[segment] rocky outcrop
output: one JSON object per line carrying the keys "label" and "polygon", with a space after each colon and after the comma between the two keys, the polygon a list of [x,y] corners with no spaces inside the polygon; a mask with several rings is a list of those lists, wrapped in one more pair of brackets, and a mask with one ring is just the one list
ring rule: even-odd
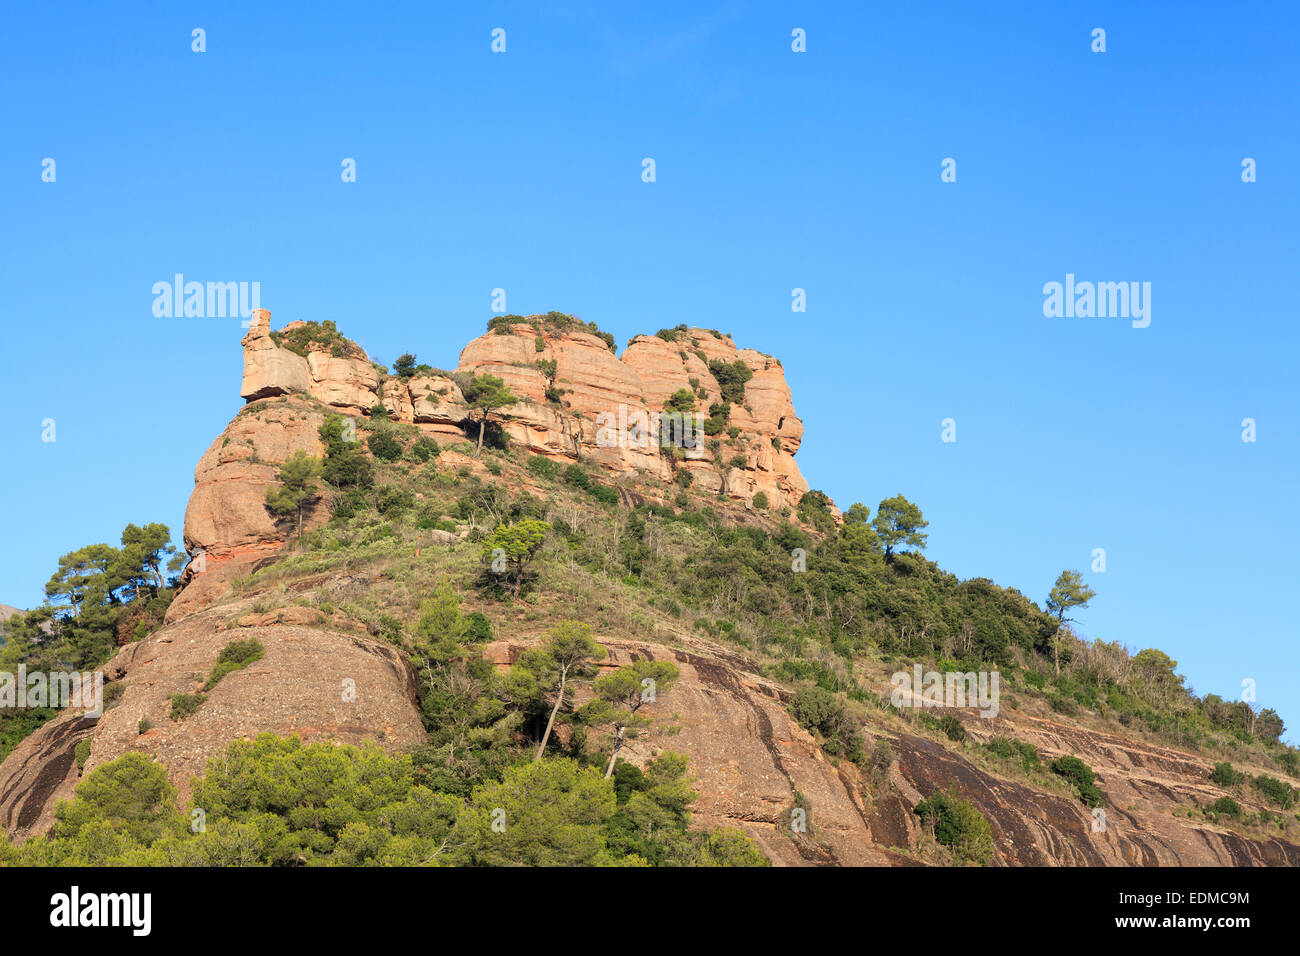
{"label": "rocky outcrop", "polygon": [[[659,452],[655,419],[670,396],[682,389],[696,393],[695,448],[686,448],[679,466],[691,471],[696,489],[747,502],[761,490],[772,507],[793,506],[809,488],[794,459],[804,433],[779,361],[752,350],[738,350],[730,338],[710,330],[691,328],[677,331],[675,342],[656,336],[637,336],[617,358],[601,338],[586,332],[554,332],[541,321],[520,323],[480,336],[465,347],[458,362],[461,370],[500,376],[523,401],[503,411],[506,432],[538,454],[593,461],[614,472],[644,474],[658,480],[672,479],[672,465]],[[721,402],[720,390],[707,363],[716,359],[728,364],[741,360],[754,375],[744,388],[744,402],[731,404],[726,426],[712,437],[699,430],[711,406]],[[558,400],[546,401],[547,379],[537,362],[556,362],[553,388],[559,392]]]}
{"label": "rocky outcrop", "polygon": [[[868,825],[868,805],[857,769],[851,766],[832,767],[811,736],[791,718],[784,699],[789,695],[778,685],[757,675],[754,666],[731,651],[690,636],[675,646],[625,640],[616,636],[596,635],[609,654],[600,664],[602,671],[645,659],[674,661],[681,678],[660,700],[644,705],[642,713],[655,719],[648,735],[628,741],[623,750],[626,759],[641,766],[662,748],[687,753],[699,798],[692,808],[695,824],[710,827],[724,826],[742,828],[777,865],[888,865],[902,861],[896,852],[877,844]],[[514,639],[489,645],[484,654],[502,668],[509,666],[531,643]],[[791,826],[791,811],[804,807],[809,826],[802,830]],[[585,703],[591,692],[580,690],[574,704]]]}
{"label": "rocky outcrop", "polygon": [[[674,467],[691,470],[697,487],[719,491],[739,502],[763,490],[774,505],[796,502],[807,488],[793,459],[803,436],[779,362],[709,330],[678,328],[666,337],[638,337],[619,358],[597,334],[524,321],[480,337],[465,347],[456,373],[423,371],[403,380],[384,376],[347,340],[290,336],[299,323],[272,334],[267,312],[259,312],[244,342],[244,407],[200,458],[183,538],[192,560],[162,630],[121,648],[103,672],[120,689],[98,719],[70,709],[21,742],[0,767],[0,825],[18,840],[49,829],[57,801],[71,796],[81,772],[134,750],[161,760],[183,799],[209,759],[229,742],[265,731],[350,743],[373,739],[395,752],[423,740],[415,675],[395,647],[367,635],[343,613],[310,607],[310,594],[359,597],[371,579],[353,569],[287,580],[284,588],[234,582],[281,557],[290,529],[267,514],[264,494],[293,452],[322,453],[318,427],[333,412],[360,417],[382,402],[391,417],[433,434],[461,435],[467,413],[461,373],[491,373],[504,379],[520,401],[495,416],[514,440],[534,453],[669,480]],[[1299,865],[1300,847],[1271,836],[1254,839],[1189,812],[1224,794],[1209,781],[1210,764],[1202,757],[1003,708],[996,731],[1034,744],[1045,757],[1080,755],[1096,772],[1107,801],[1105,829],[1066,788],[1001,772],[970,749],[994,731],[974,714],[962,716],[971,744],[946,745],[892,716],[867,717],[866,734],[891,746],[891,766],[870,771],[832,761],[788,713],[789,693],[737,650],[669,624],[654,641],[598,632],[607,668],[646,658],[674,661],[681,673],[677,686],[644,709],[655,724],[623,749],[625,758],[641,765],[662,748],[686,752],[700,797],[693,810],[698,825],[742,827],[775,863],[791,865],[911,865],[926,859],[916,804],[942,786],[975,803],[993,827],[995,865]],[[707,445],[689,450],[676,464],[636,440],[637,429],[678,390],[690,389],[705,410],[720,397],[709,361],[741,362],[753,373],[721,433],[724,464]],[[170,698],[198,690],[227,641],[254,637],[266,648],[263,658],[219,681],[194,713],[174,721]],[[516,634],[485,647],[488,658],[504,669],[540,636]],[[485,475],[483,464],[448,448],[438,457],[439,470]],[[434,530],[432,539],[449,548],[463,535]],[[326,520],[324,504],[305,515],[308,528]],[[790,827],[796,807],[807,813],[806,831]],[[91,740],[84,768],[78,769],[78,744]]]}
{"label": "rocky outcrop", "polygon": [[[424,737],[416,702],[417,686],[413,671],[392,646],[362,634],[341,631],[312,608],[291,608],[311,615],[316,624],[284,614],[296,624],[269,622],[227,630],[230,620],[246,616],[251,600],[189,614],[139,642],[126,645],[104,667],[105,680],[123,685],[98,719],[71,708],[21,742],[0,767],[0,823],[11,838],[21,840],[49,829],[57,801],[70,798],[80,776],[73,751],[88,736],[92,744],[82,772],[134,750],[162,761],[183,802],[188,799],[194,776],[201,775],[209,758],[233,741],[265,732],[353,744],[373,739],[392,752],[408,749]],[[198,710],[181,720],[172,719],[171,696],[199,690],[227,641],[235,639],[256,638],[265,648],[265,655],[245,669],[228,674],[209,692]]]}
{"label": "rocky outcrop", "polygon": [[[690,328],[676,332],[675,342],[655,336],[637,336],[619,358],[601,337],[586,331],[557,330],[539,317],[478,336],[461,351],[457,372],[495,375],[521,400],[492,414],[512,439],[536,455],[595,464],[617,474],[638,474],[657,481],[670,481],[677,467],[691,472],[695,490],[747,503],[762,491],[773,509],[795,505],[808,488],[795,461],[804,432],[779,361],[754,350],[737,348],[731,338],[710,330]],[[383,378],[358,346],[307,343],[305,357],[278,343],[304,323],[291,323],[273,334],[268,310],[257,310],[244,341],[245,370],[241,395],[251,403],[279,396],[303,395],[344,414],[363,415],[381,403],[393,419],[435,434],[461,435],[470,413],[455,375],[421,372],[407,379]],[[669,396],[682,389],[697,392],[697,412],[676,463],[661,455],[655,421]],[[712,360],[744,363],[754,375],[745,385],[743,402],[730,404],[727,425],[711,437],[699,431],[710,408],[722,398],[708,363]],[[543,365],[555,362],[553,376]]]}

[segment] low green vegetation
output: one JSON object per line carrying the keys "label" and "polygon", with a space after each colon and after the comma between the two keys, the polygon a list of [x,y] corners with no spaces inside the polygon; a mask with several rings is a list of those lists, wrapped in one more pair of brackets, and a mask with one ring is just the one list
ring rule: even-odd
{"label": "low green vegetation", "polygon": [[1002,759],[1011,761],[1017,764],[1024,773],[1033,773],[1038,771],[1042,768],[1040,755],[1036,747],[1029,743],[1005,736],[994,736],[984,745],[989,752]]}
{"label": "low green vegetation", "polygon": [[1095,782],[1095,775],[1092,769],[1079,758],[1072,756],[1061,756],[1049,763],[1049,769],[1054,773],[1064,778],[1073,785],[1080,800],[1088,807],[1099,807],[1104,801],[1104,795]]}
{"label": "low green vegetation", "polygon": [[993,847],[991,825],[972,803],[944,790],[938,790],[927,799],[919,802],[913,811],[922,817],[923,824],[932,832],[936,842],[950,850],[958,862],[985,865],[992,859]]}
{"label": "low green vegetation", "polygon": [[362,351],[338,331],[333,321],[316,322],[312,321],[303,323],[287,331],[271,331],[270,335],[275,344],[304,357],[311,351],[327,350],[335,357],[359,357],[363,355]]}
{"label": "low green vegetation", "polygon": [[228,674],[245,668],[263,657],[266,651],[263,646],[256,638],[230,641],[221,651],[206,682],[201,689],[202,692],[210,692]]}
{"label": "low green vegetation", "polygon": [[612,334],[601,331],[594,322],[585,322],[572,315],[556,311],[552,311],[545,314],[525,316],[514,314],[494,316],[487,324],[488,331],[508,335],[513,325],[525,324],[543,331],[562,332],[583,332],[594,335],[601,339],[611,351],[616,351],[616,343]]}
{"label": "low green vegetation", "polygon": [[1218,785],[1226,787],[1233,787],[1245,781],[1248,775],[1242,772],[1235,770],[1230,762],[1218,762],[1210,775],[1210,780]]}
{"label": "low green vegetation", "polygon": [[789,705],[790,712],[801,725],[818,736],[823,748],[828,754],[858,762],[864,759],[862,730],[859,722],[849,714],[843,700],[833,692],[818,686],[800,688],[792,698]]}
{"label": "low green vegetation", "polygon": [[720,359],[712,359],[708,364],[710,372],[718,384],[720,394],[724,401],[743,406],[745,385],[753,376],[753,372],[742,359],[737,359],[728,364]]}

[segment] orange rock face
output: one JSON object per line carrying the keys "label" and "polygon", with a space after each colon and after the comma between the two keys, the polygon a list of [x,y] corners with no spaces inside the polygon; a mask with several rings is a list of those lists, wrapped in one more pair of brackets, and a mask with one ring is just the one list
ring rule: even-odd
{"label": "orange rock face", "polygon": [[[762,491],[773,510],[795,505],[809,488],[794,459],[804,434],[779,360],[750,349],[738,349],[730,337],[694,327],[677,332],[677,341],[642,335],[633,340],[619,358],[600,337],[585,331],[555,331],[539,321],[519,323],[475,338],[460,353],[458,371],[499,376],[520,401],[492,413],[511,439],[537,455],[596,464],[616,474],[641,474],[664,483],[673,480],[675,467],[659,450],[660,415],[668,398],[681,389],[696,392],[696,415],[690,416],[676,467],[690,471],[695,489],[746,503]],[[414,424],[429,432],[459,436],[470,413],[458,383],[445,375],[420,373],[408,379],[381,378],[362,351],[352,346],[342,356],[314,346],[305,357],[277,345],[270,330],[270,312],[259,309],[243,342],[245,362],[242,396],[249,401],[302,393],[346,414],[364,414],[381,401],[394,420]],[[741,402],[731,404],[726,426],[714,436],[701,433],[703,422],[722,395],[709,367],[709,361],[742,362],[752,371]],[[555,362],[553,379],[538,363]]]}
{"label": "orange rock face", "polygon": [[[554,333],[543,326],[522,323],[511,326],[506,334],[491,332],[468,343],[458,361],[461,370],[499,376],[523,401],[502,411],[506,432],[536,452],[593,461],[615,472],[639,472],[660,480],[671,480],[672,468],[658,451],[656,419],[668,398],[682,389],[696,393],[695,448],[687,448],[681,466],[692,472],[694,487],[706,492],[723,491],[731,500],[748,501],[758,492],[766,493],[771,507],[794,506],[809,488],[794,459],[804,433],[778,360],[749,349],[738,350],[731,339],[708,330],[687,328],[674,343],[655,336],[641,336],[632,341],[619,359],[598,336],[583,332]],[[721,401],[720,391],[707,362],[715,359],[727,363],[742,361],[754,375],[745,386],[743,403],[731,405],[727,427],[712,437],[699,432],[711,406]],[[553,360],[556,364],[554,387],[561,391],[559,402],[546,402],[547,379],[536,363]],[[648,427],[636,428],[638,419]]]}

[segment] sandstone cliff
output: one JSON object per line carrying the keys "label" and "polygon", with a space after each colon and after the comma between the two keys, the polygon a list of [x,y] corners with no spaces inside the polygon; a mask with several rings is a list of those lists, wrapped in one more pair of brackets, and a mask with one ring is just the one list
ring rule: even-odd
{"label": "sandstone cliff", "polygon": [[[732,406],[728,424],[737,434],[719,433],[720,454],[710,453],[706,437],[698,434],[697,448],[687,449],[683,467],[691,471],[699,490],[744,502],[763,491],[774,508],[793,504],[809,489],[794,459],[804,433],[779,361],[750,349],[738,349],[730,338],[708,329],[685,329],[677,342],[646,335],[636,337],[619,358],[600,337],[585,331],[557,331],[538,316],[480,336],[462,349],[457,371],[502,378],[520,401],[495,415],[511,438],[536,455],[596,463],[613,472],[638,472],[659,480],[672,475],[655,442],[640,442],[624,433],[622,423],[660,413],[667,398],[679,389],[704,391],[698,403],[705,410],[720,397],[707,362],[743,362],[754,374],[745,387],[744,403]],[[259,310],[244,341],[245,369],[241,393],[248,402],[277,395],[307,394],[339,412],[367,415],[376,404],[385,404],[391,417],[435,434],[459,434],[470,413],[455,379],[442,373],[417,374],[408,379],[382,378],[363,352],[350,344],[347,348],[311,348],[304,357],[278,345],[270,328],[270,312]],[[555,362],[554,376],[548,376],[537,363]],[[301,323],[291,323],[278,334],[290,333]],[[548,386],[561,396],[548,402]],[[740,456],[745,464],[731,465]]]}

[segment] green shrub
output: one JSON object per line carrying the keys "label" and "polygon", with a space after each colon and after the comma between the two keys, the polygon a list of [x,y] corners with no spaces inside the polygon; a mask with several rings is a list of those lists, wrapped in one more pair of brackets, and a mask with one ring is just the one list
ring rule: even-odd
{"label": "green shrub", "polygon": [[266,649],[257,639],[248,639],[231,641],[221,651],[207,681],[200,690],[204,692],[211,691],[223,677],[232,672],[246,667],[263,657]]}
{"label": "green shrub", "polygon": [[743,360],[737,359],[731,363],[726,363],[719,359],[714,359],[708,362],[708,368],[719,385],[720,393],[723,399],[734,404],[744,404],[744,385],[753,377],[753,372]]}
{"label": "green shrub", "polygon": [[77,742],[74,751],[74,755],[79,776],[83,773],[86,761],[87,761],[91,751],[92,741],[92,737],[88,736]]}
{"label": "green shrub", "polygon": [[759,491],[753,495],[752,500],[753,506],[759,510],[766,510],[769,505],[768,497],[765,492]]}
{"label": "green shrub", "polygon": [[367,438],[367,445],[374,456],[381,460],[391,462],[396,461],[402,457],[403,451],[403,444],[389,429],[382,429],[374,432]]}
{"label": "green shrub", "polygon": [[1078,709],[1073,699],[1066,697],[1062,694],[1056,693],[1049,697],[1049,704],[1053,710],[1067,716],[1072,716],[1076,715]]}
{"label": "green shrub", "polygon": [[409,452],[410,457],[417,461],[426,462],[440,454],[440,447],[435,440],[427,436],[420,436],[413,444]]}
{"label": "green shrub", "polygon": [[952,714],[946,714],[938,720],[938,725],[940,730],[951,740],[957,742],[965,741],[967,735],[964,726],[959,718]]}
{"label": "green shrub", "polygon": [[855,761],[863,759],[863,739],[860,727],[835,694],[821,687],[805,687],[796,692],[789,704],[790,712],[801,725],[823,738],[823,749],[832,756],[842,756]]}
{"label": "green shrub", "polygon": [[170,701],[172,707],[170,716],[173,721],[180,721],[196,712],[207,698],[201,693],[189,694],[185,692],[171,696]]}
{"label": "green shrub", "polygon": [[351,430],[342,416],[332,415],[323,422],[318,433],[327,450],[322,466],[322,478],[337,489],[368,488],[373,484],[373,465],[361,450],[359,443],[346,437]]}
{"label": "green shrub", "polygon": [[1207,815],[1212,817],[1225,816],[1236,818],[1242,817],[1243,813],[1242,807],[1231,797],[1223,796],[1205,807]]}
{"label": "green shrub", "polygon": [[929,799],[919,802],[914,810],[928,826],[933,826],[936,841],[942,845],[949,847],[959,861],[986,864],[992,859],[993,849],[991,825],[975,805],[943,790],[937,790]]}
{"label": "green shrub", "polygon": [[1300,777],[1300,754],[1293,750],[1287,749],[1274,754],[1273,758],[1280,767],[1292,777]]}
{"label": "green shrub", "polygon": [[1048,767],[1051,771],[1069,780],[1075,787],[1081,800],[1086,806],[1093,807],[1100,806],[1104,800],[1104,795],[1096,785],[1094,771],[1079,758],[1072,756],[1063,756],[1054,760]]}
{"label": "green shrub", "polygon": [[581,465],[576,463],[568,465],[564,472],[564,480],[569,484],[579,488],[586,489],[590,487],[590,479],[586,471]]}
{"label": "green shrub", "polygon": [[813,490],[809,491],[802,496],[797,506],[797,512],[800,518],[815,527],[823,533],[830,534],[835,531],[835,524],[830,509],[832,502],[829,496],[819,490]]}
{"label": "green shrub", "polygon": [[528,471],[536,477],[544,479],[553,479],[559,471],[559,463],[549,458],[539,455],[534,455],[529,458],[526,466]]}
{"label": "green shrub", "polygon": [[413,492],[396,484],[380,488],[375,495],[376,508],[381,515],[399,515],[409,510],[414,506],[415,500]]}
{"label": "green shrub", "polygon": [[560,332],[572,331],[593,334],[602,340],[612,353],[617,351],[616,342],[612,334],[601,331],[594,322],[584,322],[574,316],[556,311],[552,311],[545,314],[525,316],[514,314],[492,316],[487,323],[488,331],[498,334],[509,334],[512,326],[519,324],[529,324],[535,328]]}
{"label": "green shrub", "polygon": [[989,740],[985,746],[989,751],[1001,758],[1017,760],[1025,772],[1031,772],[1041,769],[1040,755],[1036,747],[1026,742],[1003,736],[995,736]]}
{"label": "green shrub", "polygon": [[1218,785],[1229,787],[1239,784],[1245,780],[1246,774],[1242,772],[1235,770],[1230,762],[1221,762],[1216,764],[1210,775],[1210,780]]}
{"label": "green shrub", "polygon": [[677,342],[689,332],[688,326],[683,323],[671,329],[661,329],[655,333],[657,337],[668,342]]}
{"label": "green shrub", "polygon": [[1267,775],[1259,775],[1253,781],[1253,786],[1266,800],[1284,810],[1289,809],[1295,805],[1297,792],[1287,784],[1282,781]]}
{"label": "green shrub", "polygon": [[346,353],[353,344],[338,332],[334,322],[328,320],[322,323],[308,322],[287,332],[270,332],[273,343],[305,357],[313,345],[330,349],[332,354]]}
{"label": "green shrub", "polygon": [[440,510],[437,506],[428,505],[422,509],[416,523],[416,527],[423,530],[431,529],[457,533],[459,528],[454,521],[440,516]]}
{"label": "green shrub", "polygon": [[588,489],[590,494],[597,500],[604,504],[611,505],[617,505],[619,500],[618,494],[616,490],[609,486],[593,482]]}
{"label": "green shrub", "polygon": [[462,624],[463,630],[462,639],[466,644],[482,643],[492,640],[493,634],[491,622],[485,615],[480,612],[476,611],[464,616]]}

